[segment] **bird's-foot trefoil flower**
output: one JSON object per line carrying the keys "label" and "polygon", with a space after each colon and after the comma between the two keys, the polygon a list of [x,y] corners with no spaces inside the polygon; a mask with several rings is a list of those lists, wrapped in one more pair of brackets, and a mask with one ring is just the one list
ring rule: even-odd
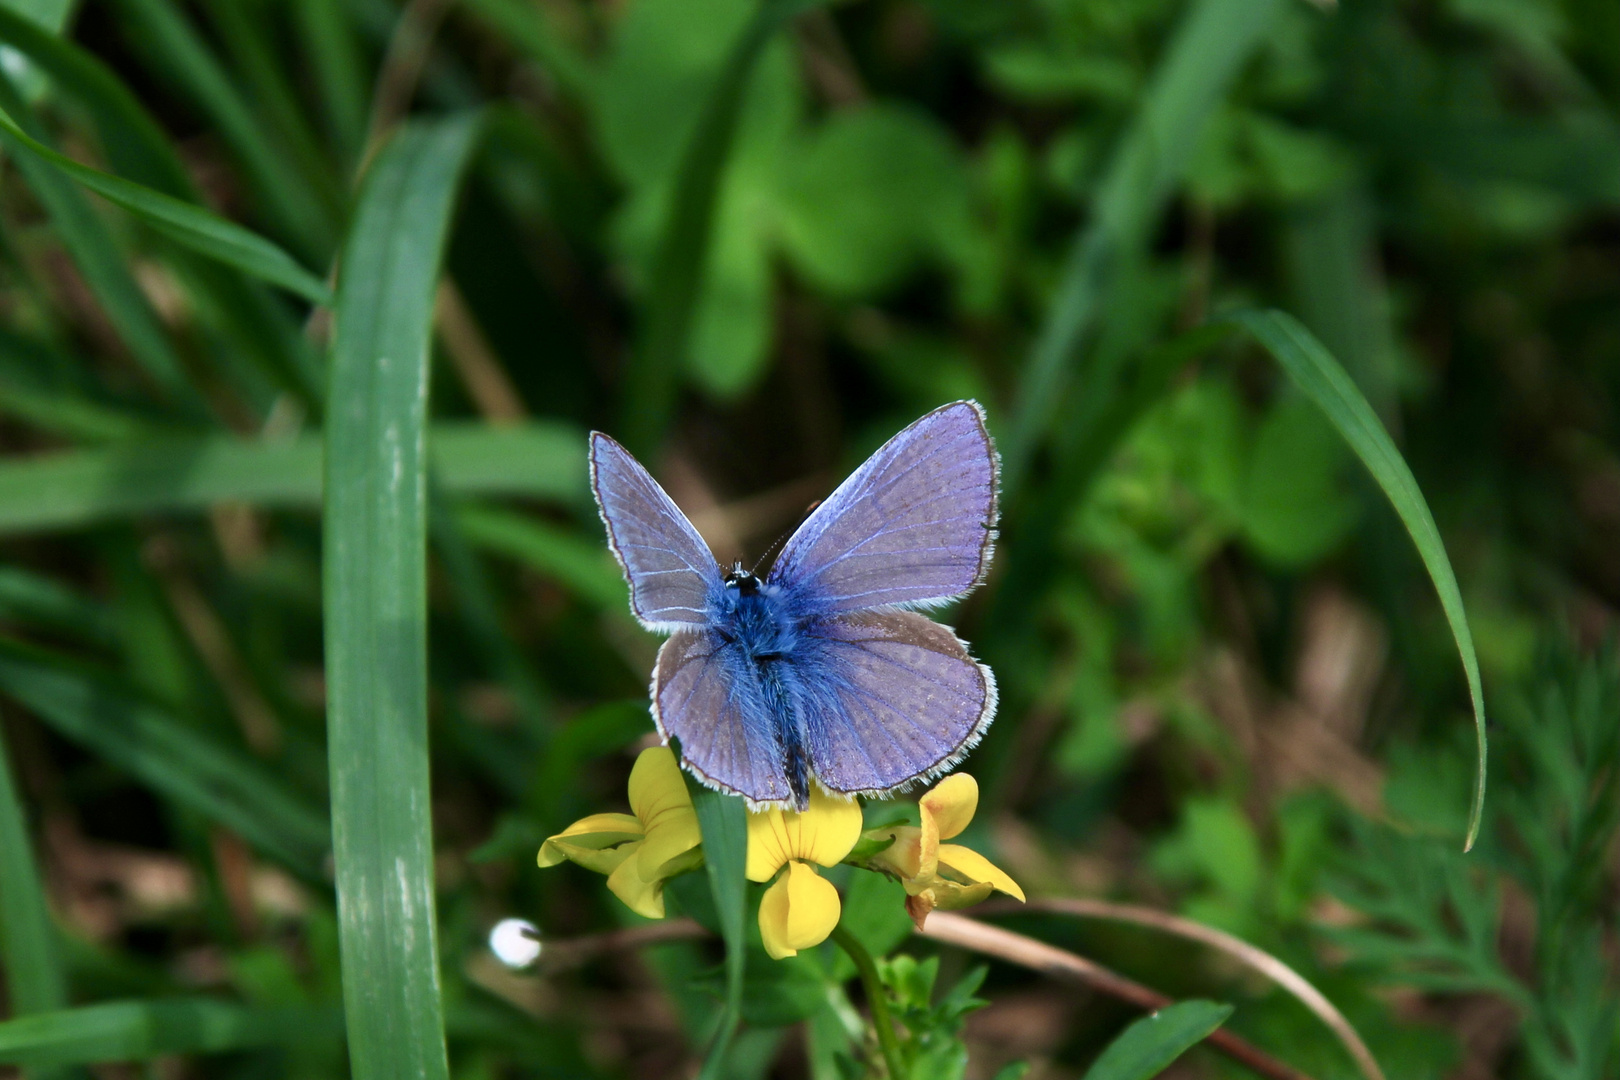
{"label": "bird's-foot trefoil flower", "polygon": [[694,807],[672,750],[662,745],[642,751],[633,767],[627,788],[633,814],[605,813],[585,817],[545,841],[538,854],[538,866],[547,867],[569,860],[608,876],[607,886],[631,909],[648,918],[662,918],[665,913],[663,891],[665,880],[702,865],[701,835]]}
{"label": "bird's-foot trefoil flower", "polygon": [[919,800],[920,826],[890,826],[865,833],[865,841],[893,841],[864,859],[864,866],[897,876],[907,892],[907,910],[920,930],[929,912],[935,909],[954,910],[977,904],[997,890],[1024,901],[1024,893],[1012,878],[980,854],[965,846],[940,842],[959,835],[971,822],[978,803],[978,786],[969,774],[957,773],[947,777]]}
{"label": "bird's-foot trefoil flower", "polygon": [[754,882],[765,882],[782,872],[760,900],[759,923],[765,950],[777,960],[822,943],[838,923],[842,909],[836,889],[809,864],[831,867],[845,859],[859,838],[864,817],[856,800],[833,797],[818,788],[811,791],[808,808],[802,812],[775,809],[748,815],[746,876]]}

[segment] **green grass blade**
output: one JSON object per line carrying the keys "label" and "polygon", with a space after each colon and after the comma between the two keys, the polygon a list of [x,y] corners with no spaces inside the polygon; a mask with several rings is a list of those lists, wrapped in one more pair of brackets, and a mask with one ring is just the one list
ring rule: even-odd
{"label": "green grass blade", "polygon": [[1076,238],[1045,321],[1028,360],[1013,422],[1002,441],[1004,488],[1010,493],[1020,485],[1035,449],[1063,398],[1069,371],[1097,319],[1115,267],[1124,253],[1143,246],[1189,164],[1203,127],[1283,6],[1280,0],[1197,0],[1179,25],[1132,124],[1105,170],[1091,215]]}
{"label": "green grass blade", "polygon": [[719,1028],[708,1048],[700,1080],[712,1080],[724,1075],[725,1059],[740,1022],[746,965],[747,882],[745,873],[747,846],[747,819],[743,799],[707,788],[683,771],[695,808],[703,840],[706,871],[726,951],[726,1001]]}
{"label": "green grass blade", "polygon": [[56,89],[65,91],[89,111],[113,169],[139,183],[187,201],[197,201],[197,193],[168,136],[116,75],[91,53],[0,6],[0,41],[21,53],[52,79]]}
{"label": "green grass blade", "polygon": [[322,118],[332,143],[346,168],[358,159],[364,143],[368,104],[366,80],[351,26],[347,6],[325,0],[296,0],[294,6],[297,25],[324,107]]}
{"label": "green grass blade", "polygon": [[465,117],[426,126],[405,126],[383,149],[369,171],[342,262],[332,350],[324,563],[329,746],[341,945],[351,1068],[357,1080],[448,1077],[437,957],[427,741],[426,444],[427,376],[435,284],[459,175],[473,145],[477,125]]}
{"label": "green grass blade", "polygon": [[292,167],[286,154],[273,144],[215,56],[177,8],[166,0],[121,0],[118,6],[138,24],[167,73],[183,87],[194,103],[211,118],[241,162],[268,209],[306,257],[323,260],[329,252],[333,233],[333,217],[314,195],[310,183]]}
{"label": "green grass blade", "polygon": [[719,186],[730,151],[751,73],[769,41],[788,18],[811,5],[807,0],[760,0],[758,9],[739,34],[684,151],[652,267],[637,345],[627,372],[624,429],[633,450],[646,455],[657,448],[674,403],[678,377],[686,351],[707,263]]}
{"label": "green grass blade", "polygon": [[557,581],[580,599],[601,611],[617,614],[628,611],[628,592],[622,572],[600,541],[585,541],[569,530],[510,510],[478,505],[464,505],[457,510],[457,518],[463,533],[471,544],[515,559]]}
{"label": "green grass blade", "polygon": [[596,74],[586,59],[551,29],[542,10],[515,0],[467,0],[465,7],[492,28],[507,42],[531,58],[568,93],[581,100],[587,100],[594,94]]}
{"label": "green grass blade", "polygon": [[148,1060],[163,1055],[219,1052],[277,1045],[291,1045],[315,1038],[337,1039],[339,1018],[333,1010],[303,1009],[249,1009],[220,1000],[192,998],[106,1003],[33,1015],[0,1023],[0,1064],[65,1065]]}
{"label": "green grass blade", "polygon": [[0,110],[0,130],[6,131],[12,146],[55,168],[96,193],[127,210],[174,241],[204,255],[286,289],[317,304],[330,304],[331,297],[323,282],[298,264],[288,253],[264,237],[197,206],[127,180],[85,166],[30,137],[11,116]]}
{"label": "green grass blade", "polygon": [[1084,1080],[1153,1080],[1187,1050],[1214,1032],[1233,1012],[1232,1006],[1199,1000],[1176,1003],[1133,1023],[1102,1052],[1085,1075]]}
{"label": "green grass blade", "polygon": [[[203,511],[225,499],[269,507],[318,508],[322,495],[322,439],[310,434],[282,440],[255,440],[226,436],[156,436],[104,449],[62,451],[0,461],[0,535],[77,528],[113,518],[162,511]],[[480,424],[450,422],[433,426],[432,463],[445,493],[453,495],[518,496],[582,505],[588,498],[582,434],[568,425],[540,423],[495,428]]]}
{"label": "green grass blade", "polygon": [[0,731],[0,965],[4,969],[8,999],[14,1015],[32,1014],[63,1008],[67,1003],[66,981],[56,951],[56,930],[48,912],[44,890],[35,861],[24,809],[15,786],[3,735]]}
{"label": "green grass blade", "polygon": [[52,33],[61,33],[75,4],[75,0],[6,0],[6,7],[19,13],[35,24]]}
{"label": "green grass blade", "polygon": [[0,640],[0,693],[24,706],[60,734],[128,772],[155,791],[228,828],[310,880],[320,880],[330,839],[325,819],[319,810],[292,792],[263,764],[225,745],[116,684],[52,654],[13,642]]}
{"label": "green grass blade", "polygon": [[52,578],[20,567],[0,566],[0,618],[38,625],[99,645],[110,646],[116,642],[118,629],[111,611],[104,605],[80,594]]}
{"label": "green grass blade", "polygon": [[194,406],[198,403],[159,318],[132,277],[110,231],[85,198],[52,164],[29,150],[29,144],[43,147],[43,134],[9,80],[0,75],[0,109],[16,119],[0,126],[0,144],[12,153],[23,176],[48,213],[58,237],[125,344],[156,385],[177,402]]}
{"label": "green grass blade", "polygon": [[538,674],[503,627],[501,607],[479,553],[471,546],[453,511],[441,497],[435,497],[431,511],[431,532],[440,560],[452,584],[462,620],[493,675],[506,684],[531,733],[542,747],[550,734],[551,707]]}
{"label": "green grass blade", "polygon": [[[171,140],[120,79],[95,56],[0,7],[0,40],[18,51],[52,79],[54,89],[73,99],[92,119],[112,173],[192,205],[202,201]],[[217,313],[213,321],[223,323],[230,343],[223,351],[226,362],[238,356],[255,361],[271,380],[314,404],[319,383],[312,351],[295,322],[267,294],[234,275],[220,274],[213,260],[198,258],[190,247],[178,243],[170,253],[187,288],[209,299],[198,308]]]}
{"label": "green grass blade", "polygon": [[1318,405],[1374,477],[1406,527],[1435,586],[1462,661],[1474,714],[1477,744],[1476,778],[1464,850],[1471,849],[1478,835],[1483,812],[1487,765],[1487,737],[1484,701],[1477,657],[1459,588],[1435,521],[1410,469],[1364,396],[1328,351],[1294,317],[1278,311],[1248,311],[1229,316],[1230,321],[1252,333],[1307,396]]}

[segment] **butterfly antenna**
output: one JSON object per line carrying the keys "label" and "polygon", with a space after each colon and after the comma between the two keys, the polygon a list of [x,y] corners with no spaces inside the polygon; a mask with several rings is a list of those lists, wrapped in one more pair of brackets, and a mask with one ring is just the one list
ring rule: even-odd
{"label": "butterfly antenna", "polygon": [[757,574],[760,565],[773,555],[823,501],[818,499],[809,504],[794,525],[780,534],[758,559],[752,568],[751,573]]}

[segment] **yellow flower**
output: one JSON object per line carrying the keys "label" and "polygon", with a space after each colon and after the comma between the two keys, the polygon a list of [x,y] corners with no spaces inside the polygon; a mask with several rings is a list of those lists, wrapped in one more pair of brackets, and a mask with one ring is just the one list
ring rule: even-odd
{"label": "yellow flower", "polygon": [[977,808],[978,786],[970,775],[959,773],[947,777],[919,800],[921,827],[899,826],[872,831],[867,837],[878,840],[893,838],[893,844],[866,859],[867,865],[896,875],[908,894],[907,909],[920,929],[932,909],[954,910],[981,902],[995,889],[1024,901],[1022,890],[1009,876],[977,852],[961,845],[940,843],[961,833],[971,821]]}
{"label": "yellow flower", "polygon": [[608,886],[629,908],[648,918],[664,917],[663,887],[666,879],[696,867],[701,861],[701,835],[692,803],[672,750],[663,746],[646,749],[638,757],[629,779],[628,792],[633,815],[610,813],[590,815],[545,841],[538,854],[538,866],[550,867],[567,859],[608,876]]}
{"label": "yellow flower", "polygon": [[816,789],[811,792],[808,808],[803,813],[776,809],[749,815],[746,874],[750,881],[767,882],[785,866],[786,870],[766,892],[760,904],[759,923],[764,945],[771,958],[781,959],[823,942],[837,924],[842,910],[837,890],[808,864],[835,866],[850,852],[860,835],[863,815],[856,801],[836,798]]}

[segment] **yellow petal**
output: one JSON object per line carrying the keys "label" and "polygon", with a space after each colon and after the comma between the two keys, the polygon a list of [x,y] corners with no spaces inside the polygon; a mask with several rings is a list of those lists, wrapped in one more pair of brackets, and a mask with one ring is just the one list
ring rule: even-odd
{"label": "yellow petal", "polygon": [[663,745],[642,750],[635,763],[628,782],[628,794],[633,813],[649,831],[665,817],[694,813],[691,800],[673,751]]}
{"label": "yellow petal", "polygon": [[662,879],[649,881],[642,878],[633,859],[627,859],[609,875],[607,882],[609,889],[632,910],[646,918],[659,919],[665,916]]}
{"label": "yellow petal", "polygon": [[824,941],[838,923],[841,911],[839,896],[835,888],[806,863],[796,860],[788,863],[786,871],[761,899],[759,923],[765,949],[772,958],[779,959],[796,954],[798,950],[812,947]]}
{"label": "yellow petal", "polygon": [[549,838],[543,843],[537,858],[538,865],[542,867],[555,866],[566,858],[581,861],[570,852],[591,851],[614,847],[642,837],[644,829],[637,818],[622,814],[605,813],[593,815],[575,822],[562,832]]}
{"label": "yellow petal", "polygon": [[971,821],[976,810],[978,798],[978,786],[973,777],[965,773],[956,773],[947,777],[921,798],[919,802],[925,828],[931,816],[939,839],[947,839],[960,834]]}
{"label": "yellow petal", "polygon": [[859,804],[854,800],[830,795],[817,788],[811,791],[808,808],[803,812],[775,809],[748,815],[748,850],[746,872],[749,880],[766,881],[783,865],[791,860],[802,860],[830,867],[840,862],[859,840],[863,820]]}
{"label": "yellow petal", "polygon": [[944,844],[939,847],[938,857],[941,871],[949,870],[954,876],[968,883],[986,883],[995,889],[1024,901],[1025,896],[1022,890],[1012,878],[979,853],[960,845]]}
{"label": "yellow petal", "polygon": [[941,910],[957,910],[975,905],[986,899],[992,891],[992,886],[988,881],[968,886],[961,885],[944,879],[937,879],[927,892],[933,897],[935,906]]}
{"label": "yellow petal", "polygon": [[867,860],[873,867],[894,873],[904,883],[908,883],[908,892],[914,894],[917,890],[910,888],[909,884],[925,882],[933,876],[932,872],[926,875],[922,873],[923,833],[919,828],[910,826],[899,826],[873,833],[878,839],[892,837],[893,841],[888,847],[876,853]]}

